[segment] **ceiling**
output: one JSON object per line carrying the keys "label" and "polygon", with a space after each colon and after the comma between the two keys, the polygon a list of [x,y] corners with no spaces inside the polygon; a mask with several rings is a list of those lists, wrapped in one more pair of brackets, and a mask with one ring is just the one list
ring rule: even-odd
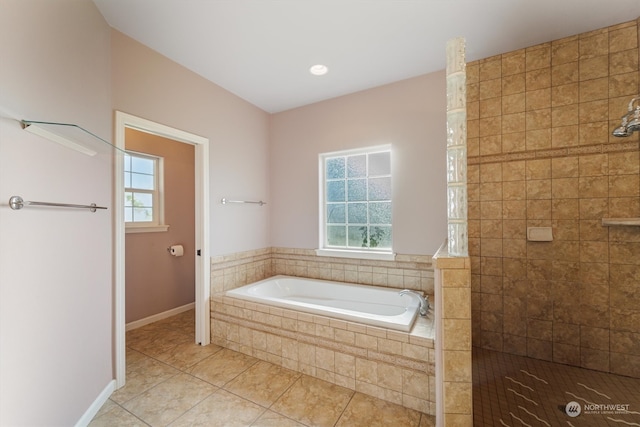
{"label": "ceiling", "polygon": [[[111,26],[267,112],[274,113],[377,86],[444,69],[446,40],[462,35],[467,41],[467,60],[471,61],[627,21],[640,18],[640,0],[93,0]],[[308,72],[309,67],[319,63],[329,66],[328,74],[318,78]]]}

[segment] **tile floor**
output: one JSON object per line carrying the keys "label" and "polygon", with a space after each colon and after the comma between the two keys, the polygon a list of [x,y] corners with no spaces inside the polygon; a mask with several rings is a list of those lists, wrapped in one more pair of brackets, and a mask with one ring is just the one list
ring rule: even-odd
{"label": "tile floor", "polygon": [[127,332],[127,382],[124,388],[115,391],[91,423],[90,427],[151,426],[269,426],[278,427],[311,426],[403,426],[430,427],[435,425],[433,417],[387,402],[211,344],[204,347],[193,344],[194,328],[194,311],[189,311],[173,317]]}
{"label": "tile floor", "polygon": [[[626,377],[482,349],[473,348],[473,392],[474,426],[577,426],[640,426],[640,379]],[[568,406],[576,409],[578,405],[570,405],[570,402],[577,402],[580,406],[580,413],[574,410],[575,417],[571,417],[565,412]]]}

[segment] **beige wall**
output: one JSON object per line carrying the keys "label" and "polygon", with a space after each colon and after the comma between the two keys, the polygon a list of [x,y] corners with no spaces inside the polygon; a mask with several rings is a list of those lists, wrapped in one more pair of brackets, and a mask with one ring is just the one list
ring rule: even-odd
{"label": "beige wall", "polygon": [[[640,187],[638,133],[626,138],[614,138],[610,132],[618,125],[630,99],[639,93],[639,75],[638,23],[634,21],[500,55],[468,64],[469,210],[472,272],[474,344],[487,348],[604,371],[640,377],[640,243],[640,227],[602,227],[602,217],[640,217]],[[527,242],[526,235],[527,226],[549,226],[553,228],[554,242]]]}
{"label": "beige wall", "polygon": [[[164,203],[165,223],[171,227],[165,232],[139,233],[126,233],[125,243],[126,323],[142,319],[195,301],[195,183],[194,146],[131,129],[125,129],[125,146],[127,150],[150,154],[162,157],[164,166]],[[174,244],[182,244],[185,250],[182,257],[171,256],[166,249]]]}
{"label": "beige wall", "polygon": [[310,249],[318,247],[318,154],[328,152],[391,143],[392,147],[393,195],[393,250],[403,254],[433,255],[446,236],[445,129],[445,72],[438,72],[276,114],[271,117],[270,143],[271,227],[271,246]]}
{"label": "beige wall", "polygon": [[119,32],[112,29],[111,45],[112,49],[112,105],[114,109],[195,134],[209,139],[210,197],[211,202],[210,221],[211,256],[268,247],[269,211],[267,206],[237,205],[221,205],[220,200],[224,197],[233,199],[270,201],[268,165],[268,135],[269,115],[265,112]]}
{"label": "beige wall", "polygon": [[[110,29],[92,2],[87,0],[1,0],[0,5],[0,232],[0,425],[75,425],[113,378],[112,339],[112,180],[112,162],[109,153],[90,157],[21,130],[19,123],[8,118],[75,123],[106,139],[111,139],[112,121],[110,95],[109,45]],[[85,204],[92,203],[109,208],[92,213],[86,210],[42,208],[32,207],[17,211],[10,210],[6,202],[14,194],[29,200]]]}

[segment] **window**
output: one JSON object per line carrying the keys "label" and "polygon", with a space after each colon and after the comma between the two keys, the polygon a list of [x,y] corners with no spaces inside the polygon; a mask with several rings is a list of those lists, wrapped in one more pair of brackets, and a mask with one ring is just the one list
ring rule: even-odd
{"label": "window", "polygon": [[163,158],[155,156],[128,151],[124,155],[124,215],[127,232],[136,231],[166,231],[168,226],[164,225],[162,191],[163,184],[162,173]]}
{"label": "window", "polygon": [[324,154],[320,155],[320,192],[321,196],[320,231],[320,247],[318,254],[323,255],[363,257],[362,254],[377,254],[383,256],[363,256],[367,258],[389,259],[392,252],[392,197],[391,174],[391,146],[379,146],[365,149]]}

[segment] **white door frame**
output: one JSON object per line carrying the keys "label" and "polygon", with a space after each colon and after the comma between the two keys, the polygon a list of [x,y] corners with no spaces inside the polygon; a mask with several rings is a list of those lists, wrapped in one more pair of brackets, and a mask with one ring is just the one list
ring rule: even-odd
{"label": "white door frame", "polygon": [[[192,145],[195,147],[195,233],[196,249],[200,250],[200,256],[195,257],[196,278],[195,301],[196,329],[195,342],[205,346],[210,343],[210,309],[209,300],[210,296],[209,227],[209,139],[134,116],[120,111],[115,111],[115,146],[122,152],[125,147],[125,128],[130,128]],[[124,185],[123,156],[119,154],[115,156],[114,178],[114,245],[115,309],[114,316],[115,366],[116,388],[124,387],[126,378],[125,303],[125,233],[124,210]]]}

